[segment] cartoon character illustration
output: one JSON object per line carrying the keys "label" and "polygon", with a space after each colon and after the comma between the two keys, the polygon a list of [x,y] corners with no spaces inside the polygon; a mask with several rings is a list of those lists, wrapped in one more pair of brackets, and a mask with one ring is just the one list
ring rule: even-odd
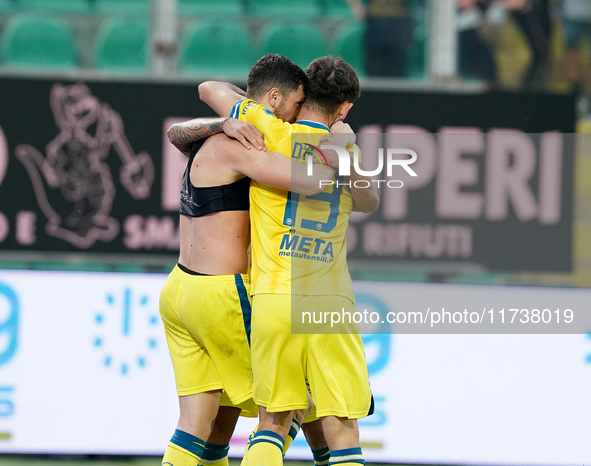
{"label": "cartoon character illustration", "polygon": [[[149,197],[154,175],[154,166],[149,154],[143,152],[136,155],[125,136],[123,123],[118,113],[92,95],[90,89],[83,83],[67,86],[56,83],[50,92],[50,103],[60,134],[46,146],[46,158],[34,147],[24,144],[16,147],[16,155],[25,167],[30,177],[39,206],[48,220],[46,230],[49,235],[61,238],[80,248],[90,248],[97,240],[109,242],[119,233],[119,224],[117,220],[109,216],[116,191],[109,167],[105,161],[112,148],[122,161],[119,181],[135,200]],[[53,208],[48,199],[58,190],[65,202],[60,202],[59,209]]]}

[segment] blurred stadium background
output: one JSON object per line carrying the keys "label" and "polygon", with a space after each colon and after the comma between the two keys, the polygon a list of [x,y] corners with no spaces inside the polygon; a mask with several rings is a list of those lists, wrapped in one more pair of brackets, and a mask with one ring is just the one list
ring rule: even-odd
{"label": "blurred stadium background", "polygon": [[[162,336],[154,313],[137,341],[124,344],[103,327],[111,312],[130,312],[132,301],[156,314],[159,285],[177,261],[178,187],[185,161],[167,142],[164,131],[174,121],[212,114],[198,99],[197,85],[207,79],[229,80],[243,87],[250,66],[265,52],[283,53],[305,68],[317,55],[340,55],[358,70],[363,94],[350,114],[355,132],[385,134],[370,149],[384,141],[411,144],[430,152],[427,164],[416,167],[424,184],[412,185],[403,200],[383,191],[381,208],[374,216],[355,218],[348,236],[351,274],[361,301],[374,308],[420,294],[438,293],[434,284],[446,284],[460,296],[477,286],[514,288],[526,303],[540,299],[540,290],[566,289],[584,293],[591,289],[591,181],[590,40],[583,40],[578,55],[565,39],[564,2],[556,1],[370,0],[0,0],[0,466],[104,464],[155,465],[176,417],[173,381]],[[362,440],[377,462],[404,464],[589,464],[591,457],[571,431],[589,438],[590,428],[571,416],[590,407],[581,401],[563,407],[555,399],[582,398],[591,381],[590,335],[529,335],[520,340],[486,334],[482,342],[499,357],[471,355],[474,341],[417,338],[412,341],[380,331],[365,338],[372,377],[382,409],[362,430]],[[512,383],[519,388],[520,373],[530,381],[521,390],[546,392],[556,406],[540,418],[545,403],[538,398],[530,412],[497,417],[498,424],[526,430],[523,447],[505,448],[498,430],[483,431],[502,444],[497,448],[467,448],[479,431],[463,417],[429,407],[410,421],[397,402],[402,394],[391,390],[401,380],[419,380],[425,390],[446,387],[450,394],[486,386],[491,393]],[[527,158],[532,164],[519,193],[491,174],[494,130],[517,131],[522,139],[505,152],[505,175]],[[427,430],[465,436],[467,454],[420,452],[420,445],[397,451],[403,430],[421,434],[424,423],[433,423]],[[445,128],[462,128],[484,136],[464,149],[464,164],[443,150]],[[546,60],[529,40],[522,22],[541,20],[547,15]],[[375,54],[376,24],[383,20],[392,62],[388,71],[375,71],[384,60]],[[434,347],[446,347],[463,379],[444,371],[437,380],[424,373],[452,362],[430,357]],[[548,450],[555,432],[526,434],[538,424],[567,430],[554,450]],[[465,202],[472,194],[485,206],[465,211],[444,202]],[[128,449],[116,439],[127,435],[122,426],[138,428]],[[480,357],[490,365],[490,379],[470,364]],[[305,445],[296,443],[294,459],[306,459]],[[455,408],[466,415],[478,405],[468,401],[465,413],[458,398]],[[544,144],[560,152],[560,157],[544,156]],[[82,442],[73,433],[88,430],[92,440]],[[574,77],[573,60],[579,60],[583,77]],[[561,377],[577,386],[551,385]],[[546,366],[533,368],[536,351]],[[446,172],[441,159],[456,167]],[[501,193],[494,211],[494,193]]]}

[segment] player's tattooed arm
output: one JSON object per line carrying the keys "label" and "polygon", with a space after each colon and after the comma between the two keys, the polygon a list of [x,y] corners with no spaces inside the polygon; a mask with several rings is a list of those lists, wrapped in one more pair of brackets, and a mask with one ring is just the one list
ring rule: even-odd
{"label": "player's tattooed arm", "polygon": [[230,137],[236,139],[240,142],[249,150],[252,145],[259,150],[264,150],[263,134],[258,131],[254,125],[230,118],[226,117],[217,117],[215,118],[199,118],[172,125],[167,132],[168,139],[177,149],[185,155],[189,156],[194,143],[211,136],[223,132]]}
{"label": "player's tattooed arm", "polygon": [[224,123],[227,118],[199,118],[172,125],[167,131],[167,135],[170,142],[181,152],[185,155],[189,156],[194,143],[206,138],[215,134],[219,134]]}

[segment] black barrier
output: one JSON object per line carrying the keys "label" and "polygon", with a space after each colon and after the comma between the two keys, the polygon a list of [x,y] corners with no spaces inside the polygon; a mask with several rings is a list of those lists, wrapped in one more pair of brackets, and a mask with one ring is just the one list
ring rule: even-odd
{"label": "black barrier", "polygon": [[[365,90],[347,119],[357,132],[382,134],[384,149],[392,143],[430,146],[430,179],[421,185],[404,191],[405,202],[381,185],[382,204],[379,210],[367,218],[354,217],[349,234],[349,253],[351,258],[377,260],[457,261],[475,263],[497,270],[570,271],[572,259],[573,144],[569,134],[574,132],[574,99],[567,96],[508,94],[460,95],[433,93],[407,93]],[[178,197],[185,160],[165,139],[165,129],[174,121],[213,114],[199,99],[197,85],[89,82],[82,83],[48,80],[0,79],[0,249],[7,251],[38,251],[161,254],[178,250]],[[497,209],[486,207],[488,160],[495,156],[490,141],[510,129],[521,142],[529,139],[536,161],[528,183],[536,212],[523,213],[510,201]],[[454,216],[454,202],[466,193],[481,195],[483,207],[468,216]],[[451,135],[458,131],[469,132],[482,153],[449,149]],[[477,178],[466,185],[457,174],[470,158]],[[503,154],[506,174],[517,159],[513,147],[504,145]],[[454,178],[447,207],[440,207],[447,193],[441,186],[448,176]],[[542,192],[540,177],[553,171],[559,175],[549,178],[553,190]],[[441,248],[440,243],[453,237],[458,246]],[[543,203],[554,206],[544,214]],[[544,153],[560,153],[558,158]]]}

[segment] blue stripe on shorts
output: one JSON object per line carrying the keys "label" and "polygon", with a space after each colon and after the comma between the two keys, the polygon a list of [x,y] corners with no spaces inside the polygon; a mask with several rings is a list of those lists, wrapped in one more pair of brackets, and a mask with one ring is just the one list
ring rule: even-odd
{"label": "blue stripe on shorts", "polygon": [[239,296],[243,317],[244,324],[248,342],[250,347],[251,320],[251,307],[246,288],[240,274],[235,274],[235,281]]}

